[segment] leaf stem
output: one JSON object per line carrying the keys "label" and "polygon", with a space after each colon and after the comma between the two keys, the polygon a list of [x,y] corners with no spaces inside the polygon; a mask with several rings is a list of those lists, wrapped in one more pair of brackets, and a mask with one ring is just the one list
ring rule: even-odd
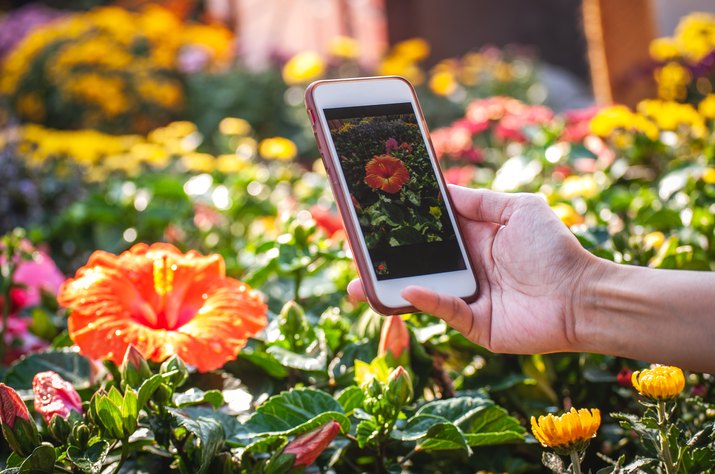
{"label": "leaf stem", "polygon": [[580,462],[580,458],[578,453],[577,450],[573,449],[570,452],[570,456],[572,464],[572,470],[573,474],[581,474]]}
{"label": "leaf stem", "polygon": [[663,400],[659,400],[657,405],[658,419],[659,432],[660,450],[662,458],[667,474],[675,474],[676,470],[674,466],[668,440],[667,427],[668,416],[666,409],[666,402]]}
{"label": "leaf stem", "polygon": [[404,465],[412,456],[418,452],[418,451],[417,447],[415,447],[407,454],[403,457],[401,459],[399,462],[400,465]]}
{"label": "leaf stem", "polygon": [[113,470],[113,474],[118,474],[120,470],[127,458],[129,453],[128,445],[127,440],[122,440],[121,453],[120,458],[116,467],[114,471]]}

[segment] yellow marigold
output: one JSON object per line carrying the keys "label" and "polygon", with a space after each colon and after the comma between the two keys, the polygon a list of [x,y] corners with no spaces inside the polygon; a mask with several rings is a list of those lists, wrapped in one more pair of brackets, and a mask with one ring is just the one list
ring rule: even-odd
{"label": "yellow marigold", "polygon": [[698,12],[686,16],[680,21],[675,33],[675,38],[683,54],[690,59],[694,61],[698,61],[702,59],[715,49],[715,14]]}
{"label": "yellow marigold", "polygon": [[234,40],[233,35],[229,29],[217,24],[207,25],[195,24],[186,26],[182,29],[182,42],[185,44],[200,46],[210,53],[214,62],[224,63],[230,60],[233,56],[233,50]]}
{"label": "yellow marigold", "polygon": [[390,55],[383,59],[378,68],[378,75],[395,75],[403,77],[413,84],[418,85],[422,84],[424,81],[424,73],[420,67],[413,61],[397,55]]}
{"label": "yellow marigold", "polygon": [[237,173],[245,169],[249,162],[241,158],[235,154],[221,154],[216,159],[216,169],[220,172],[226,174],[230,174]]}
{"label": "yellow marigold", "polygon": [[450,71],[443,70],[435,72],[431,77],[429,81],[429,87],[436,95],[443,96],[449,96],[458,88],[458,83],[454,74]]}
{"label": "yellow marigold", "polygon": [[599,187],[593,175],[589,174],[581,176],[573,175],[565,178],[559,190],[559,194],[564,198],[569,200],[578,197],[590,198],[596,196],[599,192]]}
{"label": "yellow marigold", "polygon": [[393,54],[411,61],[420,61],[426,59],[430,53],[430,46],[427,41],[421,38],[412,38],[397,43],[393,46],[392,51]]}
{"label": "yellow marigold", "polygon": [[240,118],[232,117],[225,117],[219,124],[219,130],[222,134],[227,135],[234,135],[243,136],[247,135],[251,132],[252,128],[249,122],[244,119]]}
{"label": "yellow marigold", "polygon": [[683,372],[680,368],[672,366],[655,366],[654,368],[636,371],[632,375],[632,382],[634,387],[641,395],[658,400],[666,400],[674,398],[681,393],[685,385],[685,380]]}
{"label": "yellow marigold", "polygon": [[44,103],[37,93],[32,92],[20,95],[17,100],[16,109],[21,117],[33,122],[39,122],[43,120],[45,116],[45,110]]}
{"label": "yellow marigold", "polygon": [[328,47],[330,54],[333,56],[346,59],[355,59],[359,57],[360,51],[360,46],[358,41],[351,37],[341,35],[335,37],[330,40]]}
{"label": "yellow marigold", "polygon": [[676,131],[681,126],[694,136],[699,137],[703,136],[707,131],[703,117],[698,112],[691,104],[678,103],[674,101],[652,100],[643,100],[638,104],[637,109],[638,113],[648,118],[653,120],[659,129]]}
{"label": "yellow marigold", "polygon": [[691,73],[684,67],[676,62],[669,62],[654,72],[654,76],[658,86],[658,96],[663,99],[668,100],[681,100],[685,98],[687,94],[687,86],[691,80]]}
{"label": "yellow marigold", "polygon": [[531,416],[531,426],[533,434],[543,446],[552,448],[561,454],[568,454],[572,451],[583,451],[595,435],[600,425],[601,418],[599,409],[572,409],[560,416],[550,414],[537,418]]}
{"label": "yellow marigold", "polygon": [[676,58],[681,54],[677,43],[674,39],[667,37],[662,38],[657,38],[651,41],[649,48],[650,56],[657,61],[668,61]]}
{"label": "yellow marigold", "polygon": [[709,94],[698,104],[698,111],[704,118],[712,120],[715,119],[715,94]]}
{"label": "yellow marigold", "polygon": [[598,112],[593,118],[590,123],[590,129],[592,133],[598,136],[605,137],[609,136],[615,129],[627,129],[632,126],[634,119],[633,114],[627,106],[618,105],[617,106],[605,107]]}
{"label": "yellow marigold", "polygon": [[274,137],[272,138],[266,138],[259,143],[258,149],[259,153],[263,158],[281,160],[292,160],[297,154],[297,148],[294,142],[289,139],[282,137]]}
{"label": "yellow marigold", "polygon": [[584,222],[584,217],[577,212],[572,206],[566,203],[558,203],[554,205],[553,204],[552,209],[557,216],[566,226],[570,227]]}
{"label": "yellow marigold", "polygon": [[326,66],[324,60],[318,53],[311,51],[304,51],[293,56],[284,66],[282,72],[282,76],[287,85],[296,85],[305,84],[324,76]]}
{"label": "yellow marigold", "polygon": [[205,153],[191,152],[193,153],[188,153],[181,157],[181,161],[184,167],[189,171],[201,173],[209,173],[213,171],[215,166],[215,159],[212,155]]}

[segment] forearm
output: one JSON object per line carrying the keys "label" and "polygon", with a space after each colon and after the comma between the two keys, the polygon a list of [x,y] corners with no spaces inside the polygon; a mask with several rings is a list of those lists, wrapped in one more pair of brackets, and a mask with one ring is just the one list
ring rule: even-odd
{"label": "forearm", "polygon": [[577,350],[615,355],[646,361],[673,365],[692,370],[715,373],[715,272],[705,272],[662,270],[616,264],[595,258],[593,264],[584,275],[580,288],[580,294],[574,309],[574,319]]}

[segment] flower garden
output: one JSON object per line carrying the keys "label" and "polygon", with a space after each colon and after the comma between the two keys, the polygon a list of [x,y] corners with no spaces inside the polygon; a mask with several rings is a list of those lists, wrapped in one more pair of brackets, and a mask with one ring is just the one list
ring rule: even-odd
{"label": "flower garden", "polygon": [[[477,346],[433,316],[422,314],[384,317],[347,298],[346,285],[356,274],[302,102],[303,89],[314,79],[352,75],[399,74],[415,83],[446,179],[455,184],[540,194],[589,252],[625,265],[711,271],[715,266],[715,16],[695,13],[683,18],[674,36],[654,40],[650,48],[658,94],[632,108],[618,105],[554,112],[538,77],[539,59],[516,49],[484,48],[425,67],[430,45],[418,38],[396,43],[373,68],[360,63],[360,44],[347,37],[335,38],[324,56],[310,51],[275,59],[268,69],[252,70],[243,63],[231,30],[158,5],[139,8],[97,6],[85,11],[64,11],[31,5],[9,11],[0,20],[0,251],[0,407],[2,472],[114,473],[487,472],[702,473],[715,467],[715,381],[711,375],[598,354],[498,355]],[[426,184],[407,170],[418,151],[407,143],[411,124],[397,119],[389,124],[344,124],[344,145],[369,142],[376,158],[356,172],[362,208],[383,207],[389,221],[373,239],[440,238],[440,229],[419,224],[443,217]],[[389,195],[407,193],[419,203],[408,216],[390,215]]]}

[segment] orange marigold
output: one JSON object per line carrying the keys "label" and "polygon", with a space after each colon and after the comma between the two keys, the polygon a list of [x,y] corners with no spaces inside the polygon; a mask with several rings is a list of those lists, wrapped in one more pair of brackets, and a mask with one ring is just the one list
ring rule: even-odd
{"label": "orange marigold", "polygon": [[403,162],[399,159],[391,155],[383,154],[384,155],[375,156],[366,164],[365,169],[366,173],[365,182],[369,187],[381,190],[388,193],[397,193],[410,178],[409,171]]}
{"label": "orange marigold", "polygon": [[78,270],[74,278],[68,279],[61,287],[58,298],[59,304],[71,310],[68,326],[70,336],[83,354],[93,358],[110,359],[119,365],[128,345],[133,344],[147,360],[162,361],[175,353],[200,371],[214,370],[234,358],[250,337],[266,326],[267,309],[260,296],[244,283],[225,276],[225,265],[222,257],[215,254],[204,256],[192,250],[184,254],[170,244],[157,243],[150,245],[138,244],[118,256],[104,251],[94,251],[86,265]]}

